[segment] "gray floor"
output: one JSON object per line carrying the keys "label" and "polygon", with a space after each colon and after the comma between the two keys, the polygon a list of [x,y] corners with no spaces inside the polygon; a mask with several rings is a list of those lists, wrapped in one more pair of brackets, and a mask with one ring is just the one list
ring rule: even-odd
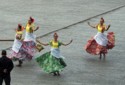
{"label": "gray floor", "polygon": [[[34,60],[30,62],[24,62],[23,68],[19,68],[15,67],[12,73],[12,85],[124,85],[125,81],[125,72],[124,60],[125,62],[124,53],[125,44],[124,46],[125,39],[124,41],[125,32],[124,34],[125,12],[125,8],[121,8],[121,9],[115,11],[108,14],[102,16],[105,18],[106,25],[107,24],[111,24],[111,28],[108,30],[115,32],[116,40],[116,45],[114,49],[110,50],[105,61],[103,60],[99,61],[98,56],[94,56],[89,54],[85,52],[84,47],[87,41],[91,36],[95,35],[97,31],[89,27],[86,22],[75,25],[64,30],[59,31],[58,33],[60,37],[58,38],[63,42],[67,42],[71,39],[73,39],[74,40],[72,44],[66,47],[62,46],[61,49],[62,55],[66,58],[65,60],[68,66],[64,70],[61,74],[61,76],[59,77],[53,77],[52,75],[44,73]],[[21,0],[14,0],[10,2],[8,1],[10,0],[8,0],[1,1],[0,6],[1,9],[0,12],[1,17],[0,22],[1,29],[0,30],[1,39],[13,39],[14,37],[14,30],[12,29],[16,28],[17,24],[20,23],[25,24],[29,16],[31,16],[35,17],[36,24],[40,26],[41,28],[36,32],[37,36],[42,35],[51,31],[62,28],[66,26],[88,18],[102,13],[107,11],[125,4],[125,0],[116,0],[112,1],[98,0],[65,0],[61,1],[55,0],[51,1],[45,0],[37,0],[39,1],[34,0],[30,1],[30,0],[25,1]],[[8,47],[12,45],[12,42],[0,42],[0,49],[3,49]],[[43,42],[49,42],[52,38],[53,33],[39,40]],[[94,24],[98,23],[99,19],[101,16],[88,20],[93,24]],[[45,47],[45,50],[38,54],[37,55],[37,56],[49,51],[49,47]],[[17,62],[14,63],[17,64]]]}

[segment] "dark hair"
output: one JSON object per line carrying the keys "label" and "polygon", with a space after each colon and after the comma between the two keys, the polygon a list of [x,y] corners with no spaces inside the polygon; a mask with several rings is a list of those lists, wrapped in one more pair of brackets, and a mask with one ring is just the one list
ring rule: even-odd
{"label": "dark hair", "polygon": [[58,34],[55,32],[53,36],[56,37],[58,37]]}
{"label": "dark hair", "polygon": [[101,16],[101,21],[102,19],[104,23],[105,21],[103,17],[102,17]]}
{"label": "dark hair", "polygon": [[34,18],[30,17],[29,21],[30,19],[32,23],[34,22]]}
{"label": "dark hair", "polygon": [[20,25],[18,25],[18,27],[21,31],[22,26]]}
{"label": "dark hair", "polygon": [[2,50],[2,54],[1,52],[2,55],[6,55],[6,50]]}

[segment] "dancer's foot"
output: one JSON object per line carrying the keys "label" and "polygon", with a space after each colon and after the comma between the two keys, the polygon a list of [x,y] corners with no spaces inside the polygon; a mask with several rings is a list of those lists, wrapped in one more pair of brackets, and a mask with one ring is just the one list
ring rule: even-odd
{"label": "dancer's foot", "polygon": [[102,53],[98,54],[101,56],[99,58],[101,61],[102,57]]}
{"label": "dancer's foot", "polygon": [[59,70],[58,72],[57,70],[57,75],[60,76]]}
{"label": "dancer's foot", "polygon": [[102,57],[102,56],[100,56],[99,58],[101,61]]}
{"label": "dancer's foot", "polygon": [[57,76],[56,72],[53,72],[53,76]]}
{"label": "dancer's foot", "polygon": [[23,62],[21,60],[17,61],[19,62],[19,64],[15,66],[20,67],[21,67]]}
{"label": "dancer's foot", "polygon": [[99,58],[101,61],[101,56]]}
{"label": "dancer's foot", "polygon": [[20,67],[23,65],[19,64],[15,66]]}
{"label": "dancer's foot", "polygon": [[104,52],[103,54],[103,58],[105,61],[105,57],[106,57]]}

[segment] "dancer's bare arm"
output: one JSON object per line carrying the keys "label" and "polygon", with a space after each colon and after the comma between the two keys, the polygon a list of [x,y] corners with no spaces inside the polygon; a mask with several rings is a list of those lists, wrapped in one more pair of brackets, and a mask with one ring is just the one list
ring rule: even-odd
{"label": "dancer's bare arm", "polygon": [[66,44],[62,43],[62,45],[66,46],[72,43],[73,40],[70,41],[70,42]]}
{"label": "dancer's bare arm", "polygon": [[93,28],[97,28],[97,25],[95,25],[95,26],[90,24],[90,22],[88,22],[88,25]]}
{"label": "dancer's bare arm", "polygon": [[36,39],[37,42],[45,46],[46,46],[50,45],[47,43],[43,43]]}
{"label": "dancer's bare arm", "polygon": [[40,28],[38,27],[40,26],[36,27],[37,28],[33,30],[36,31]]}
{"label": "dancer's bare arm", "polygon": [[108,31],[111,25],[109,25],[106,27],[106,31]]}

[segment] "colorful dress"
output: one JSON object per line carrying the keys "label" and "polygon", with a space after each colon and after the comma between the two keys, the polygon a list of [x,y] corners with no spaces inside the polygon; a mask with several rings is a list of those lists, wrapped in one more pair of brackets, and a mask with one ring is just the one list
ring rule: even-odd
{"label": "colorful dress", "polygon": [[106,28],[104,24],[101,28],[100,24],[99,23],[97,27],[98,33],[96,35],[89,40],[88,41],[87,46],[86,44],[85,49],[88,53],[92,54],[97,55],[101,53],[107,54],[107,50],[110,49],[112,49],[115,45],[115,36],[113,32],[108,32],[108,33],[106,36],[103,32],[107,29],[104,28]]}
{"label": "colorful dress", "polygon": [[36,37],[33,33],[33,29],[35,28],[34,24],[31,24],[31,25],[27,23],[26,28],[26,32],[25,37],[23,43],[23,47],[27,52],[29,55],[32,55],[30,56],[28,56],[30,60],[31,60],[35,53],[37,52],[36,47]]}
{"label": "colorful dress", "polygon": [[35,39],[37,37],[33,34],[35,27],[36,26],[32,23],[31,25],[27,23],[26,28],[26,32],[24,41],[34,41],[35,43]]}
{"label": "colorful dress", "polygon": [[60,47],[62,43],[58,41],[59,42],[54,42],[53,40],[49,42],[49,44],[51,47],[51,51],[44,54],[36,58],[36,60],[40,66],[45,72],[50,73],[57,72],[58,71],[62,71],[65,66],[66,68],[66,64],[63,59],[63,56],[61,56],[59,48]]}
{"label": "colorful dress", "polygon": [[9,58],[16,60],[22,60],[26,59],[30,60],[32,56],[33,55],[30,55],[27,51],[27,50],[24,46],[23,44],[22,37],[19,38],[19,36],[22,36],[22,31],[18,31],[17,33],[16,31],[16,36],[14,37],[16,37],[13,44],[12,49],[10,53]]}

